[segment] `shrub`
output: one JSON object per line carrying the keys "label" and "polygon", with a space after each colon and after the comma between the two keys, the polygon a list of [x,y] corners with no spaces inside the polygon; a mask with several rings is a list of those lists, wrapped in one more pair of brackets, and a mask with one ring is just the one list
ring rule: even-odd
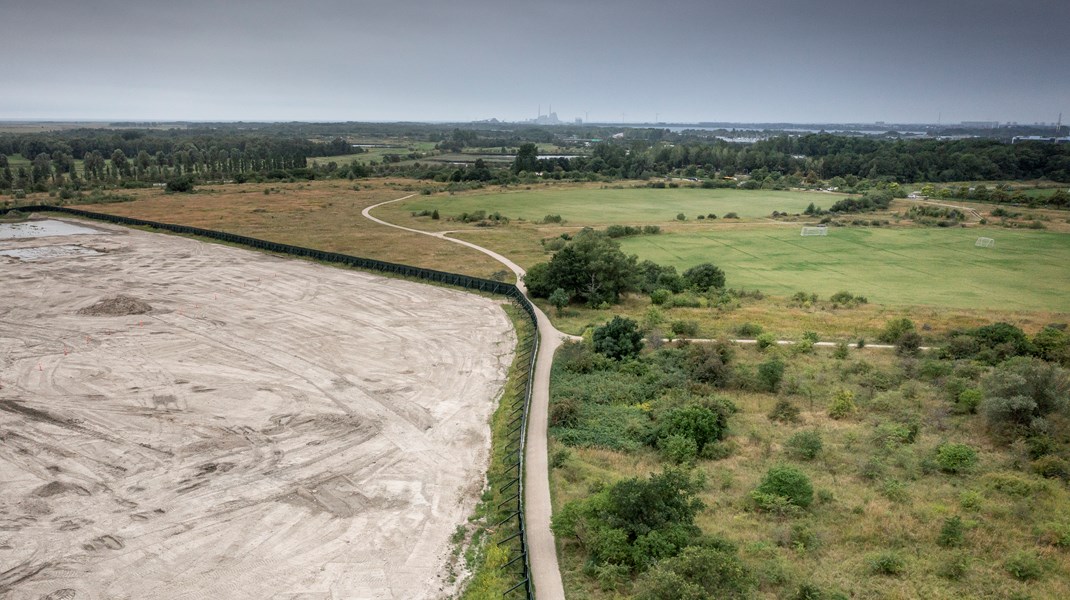
{"label": "shrub", "polygon": [[776,421],[788,423],[794,423],[799,421],[800,409],[790,401],[782,398],[778,400],[774,407],[767,416],[772,421]]}
{"label": "shrub", "polygon": [[550,405],[549,423],[551,426],[566,427],[571,427],[578,423],[579,417],[580,403],[574,398],[566,397],[564,398],[556,398]]}
{"label": "shrub", "polygon": [[757,345],[760,350],[765,350],[770,347],[777,345],[777,341],[775,336],[770,333],[763,333],[757,336]]}
{"label": "shrub", "polygon": [[978,492],[971,490],[961,492],[959,499],[959,503],[963,510],[972,511],[976,511],[980,509],[984,497]]}
{"label": "shrub", "polygon": [[964,536],[965,528],[962,519],[956,515],[945,519],[937,539],[937,544],[945,548],[958,547],[964,543]]}
{"label": "shrub", "polygon": [[1070,377],[1064,369],[1037,359],[1019,357],[1008,360],[993,371],[984,381],[987,398],[981,405],[981,410],[993,428],[1014,432],[1043,424],[1045,417],[1053,412],[1066,411],[1070,402]]}
{"label": "shrub", "polygon": [[805,460],[811,460],[817,457],[817,456],[823,448],[823,442],[820,432],[813,430],[808,431],[799,431],[792,435],[786,442],[786,447],[789,454],[795,458]]}
{"label": "shrub", "polygon": [[679,221],[683,221],[686,220],[686,215],[683,213],[678,213],[675,218]]}
{"label": "shrub", "polygon": [[739,219],[738,213],[734,212],[727,212],[723,217],[723,218],[728,219]]}
{"label": "shrub", "polygon": [[879,341],[889,344],[896,344],[902,336],[907,332],[914,331],[915,327],[913,322],[909,319],[904,317],[889,320],[878,337]]}
{"label": "shrub", "polygon": [[698,332],[698,323],[690,320],[678,320],[671,323],[670,328],[674,335],[681,337],[694,337]]}
{"label": "shrub", "polygon": [[835,359],[839,360],[843,360],[849,357],[849,348],[847,342],[839,342],[835,348],[832,355]]}
{"label": "shrub", "polygon": [[944,443],[939,446],[936,451],[936,462],[941,471],[948,473],[955,474],[966,472],[976,465],[978,459],[976,452],[971,446],[965,444],[955,443]]}
{"label": "shrub", "polygon": [[854,394],[850,390],[842,389],[837,392],[828,408],[828,413],[830,417],[837,420],[846,418],[852,414],[858,409],[854,399]]}
{"label": "shrub", "polygon": [[166,183],[165,190],[172,193],[188,193],[194,191],[194,182],[192,176],[181,176],[171,179]]}
{"label": "shrub", "polygon": [[790,465],[778,465],[769,469],[755,491],[772,496],[778,496],[787,500],[790,504],[804,509],[810,506],[813,500],[813,487],[808,477],[799,469]]}
{"label": "shrub", "polygon": [[1019,551],[1014,553],[1005,561],[1004,566],[1007,572],[1020,581],[1025,581],[1039,579],[1042,575],[1044,570],[1043,565],[1035,553],[1028,551]]}
{"label": "shrub", "polygon": [[679,555],[662,561],[638,580],[636,600],[699,600],[714,598],[729,600],[747,598],[754,585],[753,576],[732,549],[704,546],[692,546],[683,549]]}
{"label": "shrub", "polygon": [[650,293],[650,296],[652,304],[657,305],[663,305],[671,298],[672,292],[667,289],[657,289]]}
{"label": "shrub", "polygon": [[880,494],[890,501],[898,503],[904,503],[908,501],[910,497],[907,487],[903,482],[895,479],[890,479],[883,482],[879,490]]}
{"label": "shrub", "polygon": [[866,561],[871,573],[876,575],[897,576],[903,573],[906,567],[905,560],[898,553],[891,551],[887,551],[872,555]]}
{"label": "shrub", "polygon": [[779,388],[782,380],[785,368],[784,362],[774,355],[772,358],[758,365],[758,378],[765,387],[767,391],[775,393]]}
{"label": "shrub", "polygon": [[610,322],[596,329],[593,336],[595,350],[605,356],[618,360],[637,356],[642,348],[642,335],[639,331],[638,325],[634,320],[615,316]]}
{"label": "shrub", "polygon": [[961,580],[968,572],[970,564],[970,556],[966,553],[956,553],[951,556],[941,564],[937,571],[938,575],[944,578],[955,581]]}
{"label": "shrub", "polygon": [[956,401],[956,412],[963,414],[973,414],[977,412],[978,407],[981,403],[984,397],[983,393],[980,389],[972,388],[968,388],[961,391],[958,395]]}
{"label": "shrub", "polygon": [[723,439],[727,417],[719,414],[705,406],[691,405],[680,408],[670,409],[658,418],[656,434],[659,439],[676,436],[687,438],[694,441],[696,454],[702,451],[707,444]]}
{"label": "shrub", "polygon": [[907,331],[900,335],[895,343],[897,353],[901,355],[913,355],[918,353],[921,343],[921,337],[916,331]]}
{"label": "shrub", "polygon": [[1046,478],[1066,480],[1070,479],[1070,463],[1060,457],[1053,455],[1047,455],[1034,460],[1031,465],[1034,472]]}
{"label": "shrub", "polygon": [[760,325],[749,323],[744,323],[737,328],[737,334],[746,338],[752,338],[761,334],[763,330]]}
{"label": "shrub", "polygon": [[696,442],[693,438],[684,435],[672,434],[658,440],[658,446],[666,460],[676,464],[692,463],[698,454],[698,448]]}

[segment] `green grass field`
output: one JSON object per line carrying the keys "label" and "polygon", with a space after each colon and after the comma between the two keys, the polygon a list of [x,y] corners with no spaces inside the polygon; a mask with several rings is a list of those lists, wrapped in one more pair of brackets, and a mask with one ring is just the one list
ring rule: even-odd
{"label": "green grass field", "polygon": [[[1016,231],[1001,229],[833,228],[827,237],[800,237],[798,227],[742,227],[737,230],[718,229],[705,232],[667,234],[623,239],[624,252],[682,269],[704,262],[713,262],[725,270],[729,287],[757,288],[769,294],[787,296],[797,291],[816,292],[824,297],[842,289],[867,296],[871,302],[894,305],[928,305],[967,308],[1070,311],[1070,235],[1039,231]],[[982,235],[996,239],[996,248],[984,249],[973,246],[977,237]]]}
{"label": "green grass field", "polygon": [[689,221],[695,221],[699,215],[715,214],[719,217],[734,211],[742,218],[766,217],[774,211],[800,213],[812,202],[826,208],[844,196],[826,193],[720,189],[669,188],[665,189],[643,188],[615,189],[568,188],[559,189],[502,192],[444,197],[420,197],[404,203],[404,209],[413,211],[438,209],[444,217],[484,210],[489,213],[498,212],[513,219],[538,220],[549,214],[559,214],[571,225],[640,224],[673,222],[678,213],[683,213]]}

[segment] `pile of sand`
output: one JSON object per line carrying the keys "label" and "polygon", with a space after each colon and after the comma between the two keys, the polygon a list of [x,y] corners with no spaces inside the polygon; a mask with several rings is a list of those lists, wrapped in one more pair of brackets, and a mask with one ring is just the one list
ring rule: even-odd
{"label": "pile of sand", "polygon": [[111,298],[106,298],[101,300],[95,304],[83,308],[78,311],[78,315],[97,316],[120,316],[149,313],[152,309],[151,305],[132,297],[121,294]]}

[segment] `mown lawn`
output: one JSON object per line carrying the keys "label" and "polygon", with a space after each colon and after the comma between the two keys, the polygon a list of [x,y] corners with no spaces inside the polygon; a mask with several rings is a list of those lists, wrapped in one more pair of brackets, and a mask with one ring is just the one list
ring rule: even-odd
{"label": "mown lawn", "polygon": [[[843,289],[868,297],[870,302],[893,305],[914,305],[1070,312],[1070,236],[1060,233],[989,228],[833,228],[826,237],[800,237],[797,227],[744,227],[624,238],[621,247],[627,253],[682,269],[709,261],[725,270],[729,287],[759,289],[770,295],[789,296],[798,291],[815,292],[824,297]],[[995,238],[995,248],[977,248],[974,244],[978,235]]]}

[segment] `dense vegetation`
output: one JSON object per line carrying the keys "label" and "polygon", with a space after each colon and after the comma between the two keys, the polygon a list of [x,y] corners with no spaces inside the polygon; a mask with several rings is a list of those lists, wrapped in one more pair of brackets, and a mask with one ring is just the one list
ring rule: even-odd
{"label": "dense vegetation", "polygon": [[[169,128],[80,129],[36,134],[0,134],[0,190],[41,191],[166,182],[178,176],[191,176],[198,181],[356,178],[374,175],[399,175],[467,185],[508,184],[543,178],[583,180],[644,179],[679,176],[703,186],[778,189],[805,186],[829,186],[843,190],[864,191],[877,182],[952,181],[1030,179],[1070,182],[1070,145],[1034,143],[1009,144],[998,139],[893,139],[825,134],[782,135],[752,143],[739,143],[693,132],[671,132],[661,129],[630,129],[619,139],[614,129],[591,127],[548,128],[486,124],[460,127],[412,124],[198,124]],[[989,198],[995,201],[1039,202],[1003,189],[986,190],[975,186],[941,193]],[[513,158],[511,163],[489,162],[477,155],[463,165],[427,160],[450,152],[495,154]],[[398,150],[361,161],[355,140],[396,143]],[[539,158],[538,144],[569,150],[576,155]],[[1053,206],[1067,206],[1066,193],[1051,200]],[[413,150],[412,143],[426,144],[431,150]],[[308,161],[318,157],[331,157],[324,161]]]}
{"label": "dense vegetation", "polygon": [[[999,324],[954,332],[938,348],[924,353],[917,348],[915,324],[905,318],[888,321],[882,339],[897,344],[900,352],[856,353],[843,347],[826,356],[807,344],[742,348],[729,343],[663,345],[651,337],[643,350],[633,344],[642,332],[637,323],[618,318],[562,349],[555,364],[550,414],[555,487],[559,500],[553,527],[564,545],[562,561],[570,597],[740,598],[957,597],[1059,596],[1070,589],[1064,570],[1070,563],[1070,524],[1061,508],[1070,500],[1070,371],[1070,337],[1062,327],[1049,327],[1030,337],[1012,325]],[[628,339],[626,353],[608,340]]]}

